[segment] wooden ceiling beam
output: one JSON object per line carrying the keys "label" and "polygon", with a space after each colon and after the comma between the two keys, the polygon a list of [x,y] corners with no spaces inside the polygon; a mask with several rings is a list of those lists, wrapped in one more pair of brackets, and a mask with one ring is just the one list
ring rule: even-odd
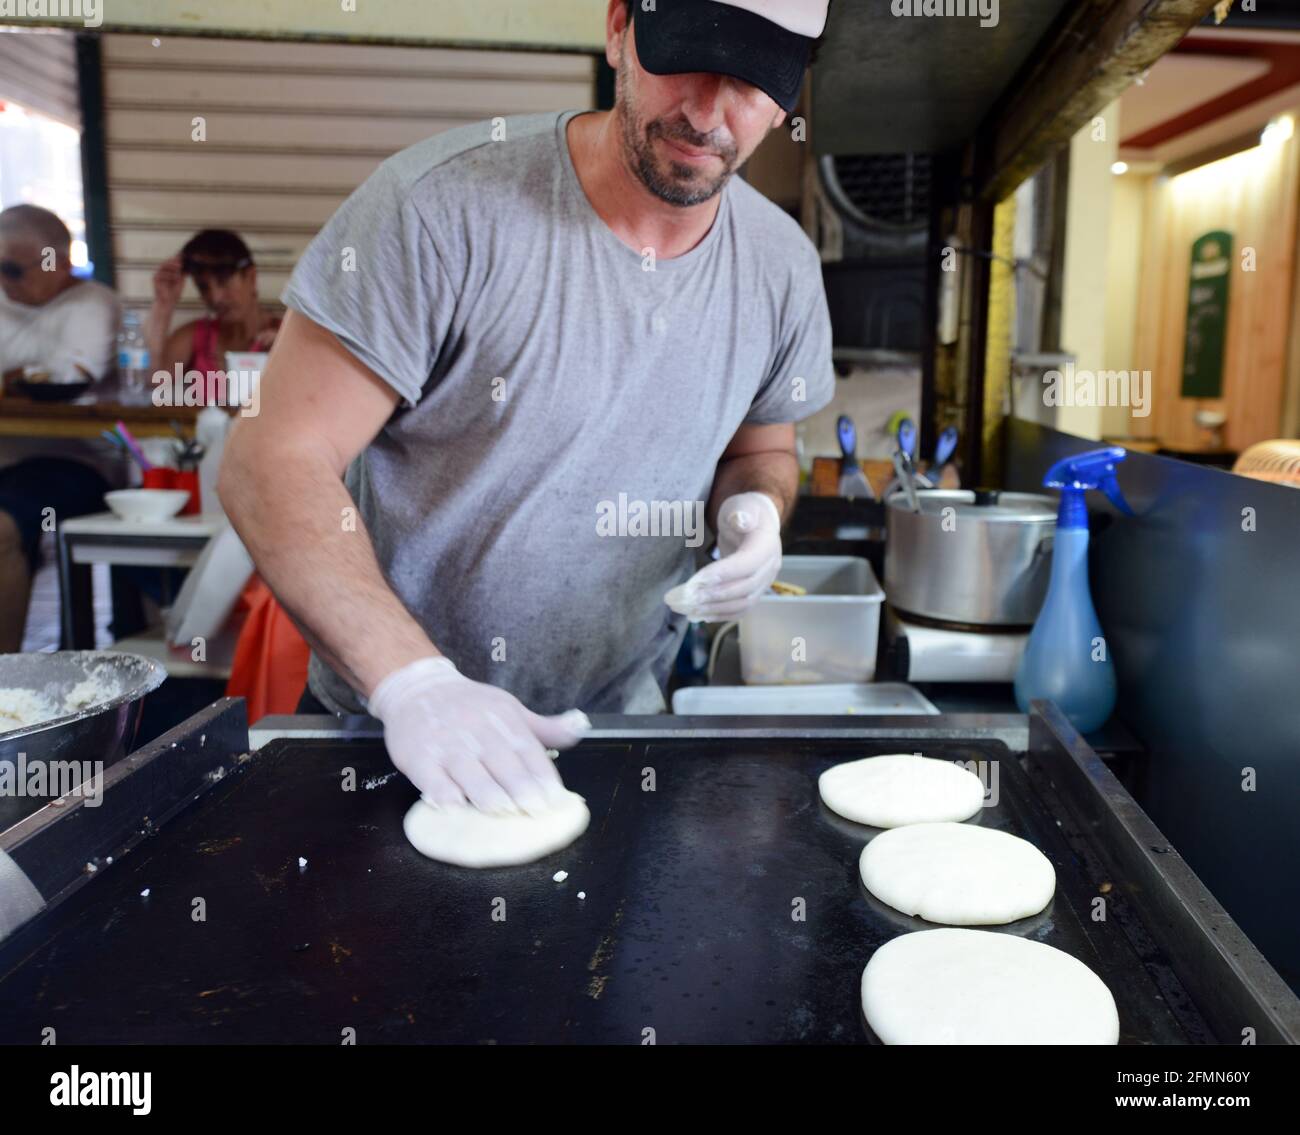
{"label": "wooden ceiling beam", "polygon": [[984,168],[975,185],[981,199],[999,201],[1041,166],[1083,126],[1182,39],[1213,7],[1216,0],[1084,0],[1068,5],[1042,45],[995,104],[978,133]]}

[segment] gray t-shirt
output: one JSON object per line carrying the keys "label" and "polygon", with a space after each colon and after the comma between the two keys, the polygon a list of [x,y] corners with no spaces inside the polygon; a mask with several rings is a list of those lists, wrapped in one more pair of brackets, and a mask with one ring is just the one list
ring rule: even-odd
{"label": "gray t-shirt", "polygon": [[[595,213],[579,183],[567,146],[565,111],[499,120],[448,131],[393,156],[347,200],[306,250],[282,296],[285,303],[331,331],[403,398],[393,417],[348,471],[347,482],[391,586],[437,645],[467,676],[506,688],[536,711],[656,712],[686,625],[661,598],[693,571],[703,512],[720,454],[742,423],[792,422],[821,409],[833,396],[830,325],[817,252],[794,221],[740,178],[731,179],[709,234],[689,253],[659,262],[624,245]],[[344,681],[313,656],[309,687],[335,712],[360,712],[362,702]]]}

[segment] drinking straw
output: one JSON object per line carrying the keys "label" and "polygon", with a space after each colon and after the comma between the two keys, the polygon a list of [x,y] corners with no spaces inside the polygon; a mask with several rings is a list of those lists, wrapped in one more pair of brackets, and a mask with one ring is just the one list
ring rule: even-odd
{"label": "drinking straw", "polygon": [[153,467],[124,423],[119,420],[116,424],[116,429],[122,440],[143,471],[147,471]]}

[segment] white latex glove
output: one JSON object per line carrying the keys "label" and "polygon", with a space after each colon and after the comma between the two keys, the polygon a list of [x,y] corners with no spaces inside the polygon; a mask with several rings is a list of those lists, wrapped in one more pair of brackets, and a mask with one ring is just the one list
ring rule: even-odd
{"label": "white latex glove", "polygon": [[533,713],[506,690],[466,678],[446,657],[428,657],[412,662],[382,679],[368,701],[371,712],[383,722],[385,743],[392,762],[435,805],[471,804],[485,812],[537,814],[563,798],[563,783],[545,748],[570,748],[590,727],[590,720],[577,708],[550,718]]}
{"label": "white latex glove", "polygon": [[720,558],[702,568],[684,583],[669,590],[663,600],[673,610],[695,621],[721,621],[738,617],[766,592],[777,577],[782,559],[780,511],[771,497],[761,492],[747,492],[727,497],[719,508],[717,540]]}

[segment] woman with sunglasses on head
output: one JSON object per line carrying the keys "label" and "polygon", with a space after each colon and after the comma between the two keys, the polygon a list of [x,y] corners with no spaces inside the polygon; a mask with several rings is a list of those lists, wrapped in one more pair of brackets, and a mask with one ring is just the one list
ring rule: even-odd
{"label": "woman with sunglasses on head", "polygon": [[[207,229],[192,237],[177,255],[161,264],[154,277],[155,300],[149,318],[150,349],[156,370],[173,371],[177,363],[206,375],[225,370],[225,352],[268,351],[280,324],[279,317],[265,310],[258,301],[257,270],[247,245],[236,233],[227,230]],[[187,275],[193,278],[200,295],[211,314],[168,331]]]}

